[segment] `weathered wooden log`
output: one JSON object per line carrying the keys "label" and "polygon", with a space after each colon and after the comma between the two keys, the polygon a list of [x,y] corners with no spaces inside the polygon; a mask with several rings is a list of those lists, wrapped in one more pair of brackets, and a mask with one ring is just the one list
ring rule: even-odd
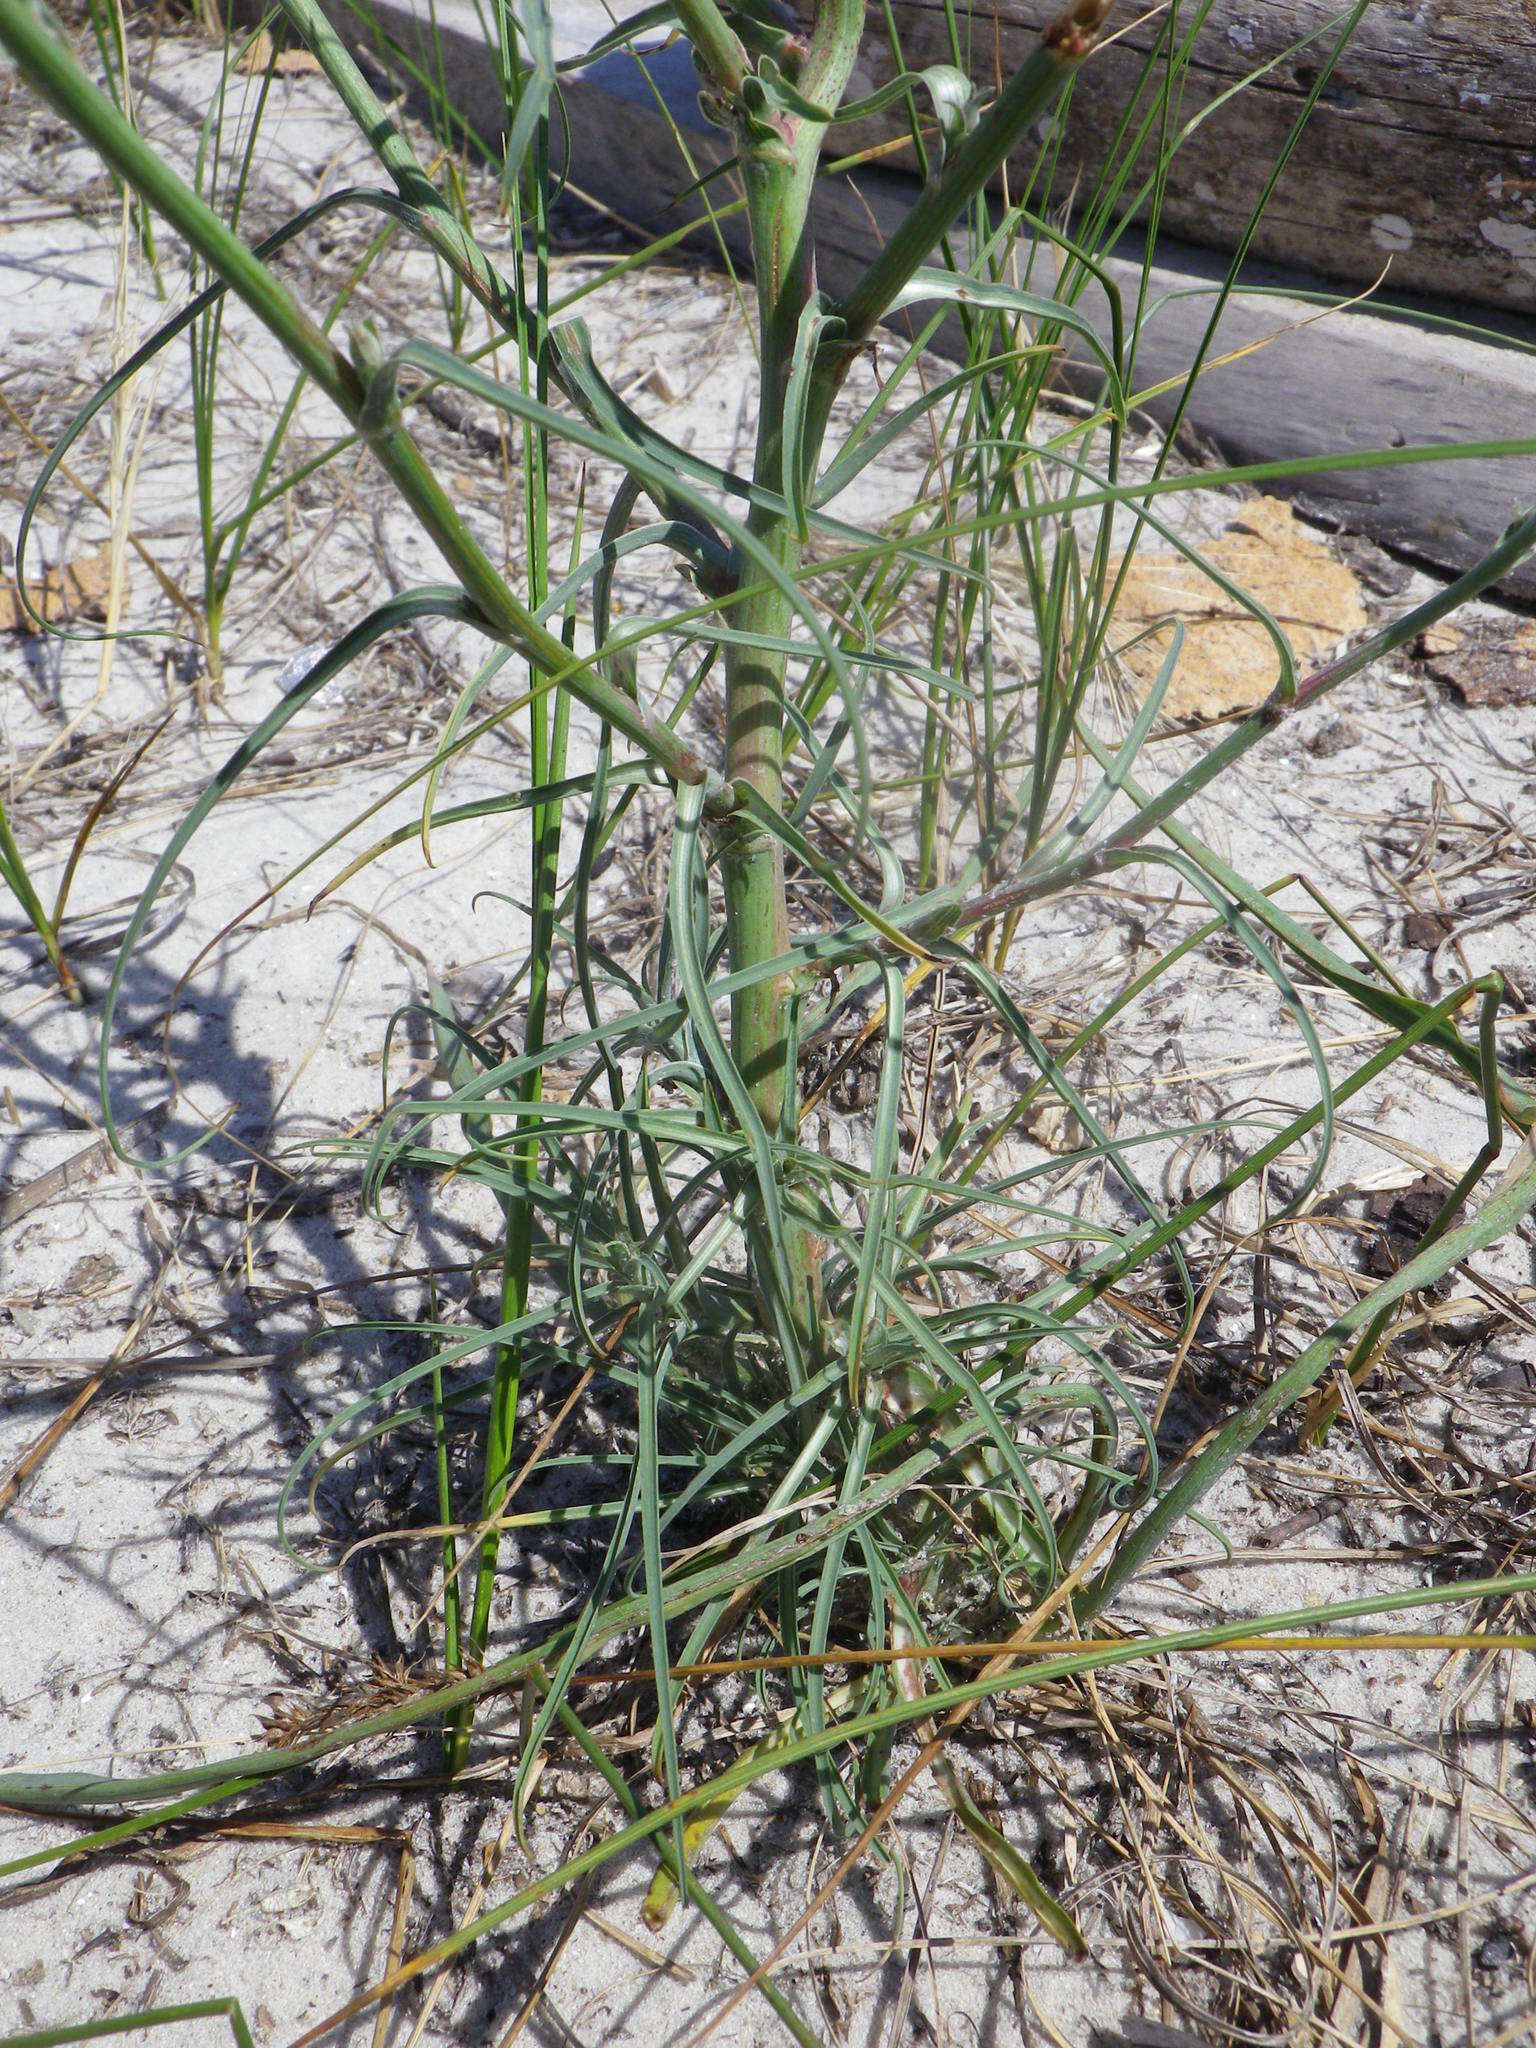
{"label": "weathered wooden log", "polygon": [[[1304,462],[1371,449],[1487,442],[1520,433],[1536,412],[1536,355],[1356,309],[1317,319],[1314,308],[1278,290],[1240,293],[1229,300],[1209,349],[1210,370],[1199,379],[1184,414],[1187,424],[1231,462]],[[1268,484],[1318,514],[1432,565],[1459,570],[1470,566],[1536,498],[1536,460],[1526,457],[1304,472]],[[1158,393],[1141,408],[1163,423],[1177,410],[1220,283],[1226,259],[1164,237],[1158,245],[1146,297],[1152,311],[1137,342],[1137,386]],[[819,274],[834,294],[847,285],[897,225],[911,201],[910,181],[889,172],[860,177],[858,194],[829,179],[819,190],[816,218]],[[1129,247],[1103,264],[1104,275],[1133,306],[1141,284],[1141,252]],[[1069,338],[1062,380],[1082,390],[1096,389],[1098,365]],[[1107,300],[1093,287],[1079,304],[1105,343],[1113,334]],[[1536,559],[1526,559],[1502,586],[1508,595],[1536,601]],[[935,346],[959,353],[953,332],[940,330]]]}
{"label": "weathered wooden log", "polygon": [[[1231,300],[1210,354],[1221,363],[1196,386],[1186,422],[1233,461],[1289,461],[1414,442],[1490,441],[1525,431],[1536,416],[1536,354],[1355,311],[1303,326],[1312,310],[1282,293],[1294,279],[1271,279],[1277,290]],[[648,235],[683,226],[699,212],[696,176],[730,156],[730,139],[701,119],[689,52],[677,42],[647,54],[645,75],[619,54],[570,82],[565,95],[571,185]],[[1515,514],[1536,502],[1536,458],[1331,471],[1269,484],[1346,525],[1449,571],[1465,568],[1487,549]],[[484,27],[471,1],[373,0],[366,25],[352,0],[322,0],[335,26],[369,69],[381,64],[387,39],[436,76],[439,65],[458,113],[493,147],[504,116],[495,70],[485,60]],[[1149,299],[1158,307],[1140,338],[1137,382],[1143,388],[1182,378],[1200,342],[1224,260],[1166,236],[1159,243]],[[912,181],[899,171],[880,168],[820,182],[815,207],[821,283],[833,294],[849,286],[912,203]],[[562,52],[587,48],[607,23],[595,0],[562,0],[555,11]],[[751,258],[745,220],[736,212],[691,242],[706,257],[725,245],[735,261]],[[1127,246],[1105,268],[1131,302],[1139,284],[1136,252]],[[1527,560],[1503,586],[1509,594],[1536,603],[1536,560]],[[1063,364],[1063,377],[1082,384],[1097,374],[1085,351]],[[1110,322],[1103,296],[1090,292],[1082,309],[1106,337]],[[1146,409],[1165,419],[1175,400],[1166,392]],[[958,345],[952,325],[936,337],[940,351]],[[735,192],[729,174],[712,188],[723,201]],[[1536,0],[1500,0],[1500,4],[1536,11]],[[689,162],[681,159],[674,125],[685,133]],[[1257,13],[1283,0],[1252,0]]]}
{"label": "weathered wooden log", "polygon": [[[1256,255],[1352,284],[1370,285],[1389,263],[1388,294],[1423,294],[1522,311],[1536,307],[1536,0],[1372,0],[1330,76],[1266,213],[1255,244]],[[1262,74],[1202,123],[1174,159],[1162,216],[1167,230],[1203,247],[1232,248],[1338,36],[1339,0],[1215,0],[1194,42],[1181,104],[1185,121],[1252,73]],[[1119,0],[1124,23],[1078,74],[1055,196],[1098,170],[1096,154],[1126,108],[1167,17],[1164,10]],[[1062,0],[952,0],[972,74],[985,90],[1015,65]],[[894,15],[909,68],[952,60],[945,0],[894,0]],[[885,36],[873,17],[861,66],[866,87],[885,81],[894,69]],[[906,132],[900,105],[861,127],[866,142]],[[1196,7],[1185,0],[1179,14],[1191,21]]]}
{"label": "weathered wooden log", "polygon": [[[1188,424],[1232,461],[1309,461],[1332,454],[1421,443],[1489,442],[1519,432],[1536,411],[1536,356],[1425,326],[1390,321],[1363,309],[1314,321],[1314,309],[1276,289],[1232,298],[1208,354],[1219,365],[1199,381],[1185,414]],[[1536,460],[1507,460],[1339,470],[1275,480],[1270,488],[1292,495],[1309,509],[1440,568],[1463,570],[1491,546],[1511,519],[1536,500]],[[730,155],[729,138],[698,120],[692,66],[677,45],[648,57],[649,86],[626,58],[613,59],[569,96],[572,177],[647,231],[681,224],[671,197],[690,181],[680,167],[675,139],[654,110],[653,88],[661,89],[700,169]],[[1145,408],[1160,420],[1170,418],[1204,331],[1225,259],[1165,234],[1159,242],[1148,301],[1156,308],[1138,344],[1138,382],[1144,389],[1170,385]],[[911,180],[884,167],[820,184],[815,205],[820,282],[834,294],[852,281],[912,203]],[[1127,246],[1104,267],[1127,304],[1136,302],[1140,254]],[[1507,595],[1536,601],[1536,560],[1527,560],[1503,585]],[[734,258],[750,259],[746,223],[738,214],[719,230]],[[1107,302],[1091,291],[1081,306],[1106,341],[1111,331]],[[1094,365],[1083,359],[1062,366],[1068,382],[1092,383]],[[1252,12],[1293,11],[1292,0],[1255,0]],[[1092,123],[1081,98],[1074,105],[1069,133]],[[956,331],[940,329],[938,348],[956,347]],[[1053,19],[1062,0],[1044,0],[1038,12]],[[1299,282],[1293,274],[1268,280],[1279,288]],[[1500,0],[1534,11],[1536,0]],[[615,94],[630,102],[616,119]]]}

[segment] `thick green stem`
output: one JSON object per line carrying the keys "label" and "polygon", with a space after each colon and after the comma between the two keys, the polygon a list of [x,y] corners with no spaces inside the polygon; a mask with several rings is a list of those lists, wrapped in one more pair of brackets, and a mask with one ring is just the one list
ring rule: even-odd
{"label": "thick green stem", "polygon": [[[768,829],[739,814],[721,833],[721,853],[731,966],[734,972],[748,971],[789,953],[789,928],[782,847]],[[734,1055],[770,1135],[785,1135],[794,1124],[792,1079],[787,1070],[790,990],[782,973],[736,991],[732,998],[732,1042]],[[741,660],[727,664],[727,761],[732,780],[751,784],[776,813],[782,809],[779,719],[782,696],[782,667],[772,657],[745,651]],[[782,632],[784,622],[772,616],[778,604],[748,599],[733,621],[741,631]]]}
{"label": "thick green stem", "polygon": [[746,74],[748,60],[744,47],[713,0],[678,0],[677,13],[685,34],[721,91],[730,95],[738,92]]}
{"label": "thick green stem", "polygon": [[[811,202],[822,128],[792,114],[747,116],[739,121],[740,158],[752,235],[758,296],[761,369],[754,480],[776,496],[782,487],[784,414],[800,321],[816,290]],[[781,815],[786,645],[793,622],[793,602],[782,588],[757,582],[745,591],[730,615],[733,628],[754,644],[731,644],[726,652],[726,778],[729,786],[748,785],[771,815]],[[790,938],[782,842],[754,818],[739,812],[722,829],[720,848],[731,966],[734,972],[748,971],[787,954]],[[732,1001],[732,1052],[769,1135],[792,1137],[798,1121],[788,979],[780,973],[736,992]],[[862,10],[850,0],[831,0],[820,11],[806,54],[805,73],[823,107],[836,107],[856,54]],[[820,1292],[815,1240],[789,1215],[784,1240],[792,1311],[809,1359],[817,1350]],[[790,578],[800,565],[801,543],[790,516],[755,505],[750,528]],[[801,453],[814,464],[814,448]]]}
{"label": "thick green stem", "polygon": [[[776,492],[781,476],[781,434],[784,390],[799,314],[811,291],[807,208],[793,166],[757,164],[746,170],[757,246],[762,340],[762,393],[754,476]],[[781,646],[731,644],[726,657],[726,775],[729,785],[750,785],[773,815],[781,814],[786,639],[792,624],[792,606],[781,588],[760,583],[743,595],[730,620],[740,634]],[[738,973],[785,957],[790,941],[782,843],[748,814],[739,813],[723,827],[720,848],[731,966]],[[790,1055],[791,992],[781,973],[739,990],[732,998],[732,1052],[770,1137],[792,1135],[797,1119],[796,1090]],[[787,1218],[792,1311],[803,1338],[813,1341],[817,1310],[816,1265],[805,1231]],[[752,528],[788,572],[798,567],[800,543],[788,518],[754,510]]]}

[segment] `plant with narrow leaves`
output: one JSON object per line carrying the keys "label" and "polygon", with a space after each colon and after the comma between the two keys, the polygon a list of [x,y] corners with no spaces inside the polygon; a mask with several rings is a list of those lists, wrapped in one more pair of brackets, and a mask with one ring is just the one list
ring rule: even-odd
{"label": "plant with narrow leaves", "polygon": [[[508,1055],[436,985],[423,992],[444,1081],[390,1105],[359,1157],[369,1200],[397,1173],[450,1173],[490,1191],[502,1225],[500,1319],[488,1335],[433,1318],[419,1359],[324,1424],[290,1471],[278,1513],[381,1430],[424,1432],[432,1445],[441,1538],[445,1681],[413,1702],[285,1750],[143,1780],[7,1779],[0,1794],[36,1806],[138,1805],[77,1849],[197,1809],[368,1736],[440,1718],[452,1767],[467,1757],[476,1701],[515,1686],[524,1699],[513,1795],[520,1818],[551,1741],[577,1744],[629,1822],[407,1966],[398,1984],[635,1841],[657,1856],[656,1918],[683,1892],[704,1910],[799,2040],[809,2032],[688,1864],[733,1797],[768,1770],[807,1762],[834,1824],[870,1826],[884,1812],[897,1733],[931,1724],[942,1789],[984,1856],[1069,1949],[1080,1933],[941,1758],[952,1718],[1001,1688],[1393,1606],[1368,1603],[1149,1641],[1033,1642],[1064,1614],[1089,1626],[1274,1417],[1315,1387],[1342,1353],[1362,1371],[1411,1294],[1519,1224],[1536,1202],[1530,1153],[1458,1224],[1512,1130],[1531,1130],[1532,1099],[1495,1057],[1496,977],[1421,1003],[1340,936],[1337,946],[1219,858],[1186,823],[1189,801],[1282,725],[1495,582],[1536,543],[1531,514],[1458,583],[1303,680],[1282,630],[1166,519],[1177,492],[1280,473],[1258,465],[1193,480],[1127,465],[1138,331],[1100,262],[1145,203],[1155,239],[1160,170],[1179,143],[1177,96],[1208,1],[1166,9],[1143,79],[1067,232],[1044,217],[1049,159],[1109,0],[1076,0],[985,108],[971,100],[961,59],[915,75],[892,48],[894,85],[847,103],[865,19],[858,0],[821,0],[795,37],[754,9],[687,0],[645,12],[688,36],[708,113],[727,131],[755,255],[760,383],[751,474],[733,475],[666,439],[615,392],[550,270],[551,117],[561,85],[547,4],[497,18],[510,276],[421,166],[314,0],[280,0],[391,182],[324,198],[254,251],[116,116],[26,0],[0,0],[0,37],[31,82],[190,246],[211,283],[140,355],[237,295],[364,443],[457,580],[405,593],[354,624],[247,738],[175,831],[131,920],[103,1017],[104,1103],[117,992],[160,887],[209,812],[315,695],[386,634],[436,620],[468,630],[485,650],[421,776],[423,834],[525,808],[533,821],[523,1042]],[[1157,1365],[1198,1311],[1192,1264],[1205,1222],[1285,1159],[1301,1168],[1271,1231],[1294,1216],[1324,1176],[1337,1113],[1410,1055],[1432,1055],[1479,1090],[1487,1135],[1411,1260],[1338,1317],[1168,1478],[1124,1355]],[[1168,1209],[1141,1165],[1169,1131],[1113,1131],[1095,1111],[1079,1062],[1193,948],[1220,939],[1240,948],[1307,1050],[1316,1099],[1268,1125],[1215,1119],[1232,1159],[1211,1187]],[[1147,533],[1178,549],[1271,637],[1273,695],[1155,789],[1144,757],[1182,649],[1177,631],[1146,698],[1118,731],[1095,709],[1124,578]],[[593,1492],[559,1518],[606,1532],[587,1597],[560,1626],[491,1661],[492,1594],[502,1542],[558,1512],[515,1499],[546,1438],[520,1459],[519,1420],[531,1388],[600,1380],[634,1433],[616,1492],[609,1459],[577,1456]],[[468,360],[458,298],[445,295],[449,345],[355,330],[345,350],[301,309],[273,266],[281,246],[339,206],[367,208],[424,245],[516,358],[512,377]],[[1015,962],[1037,916],[1106,875],[1169,872],[1211,915],[1054,1047],[1018,995]],[[818,288],[811,200],[839,125],[904,102],[927,174],[903,223],[841,295]],[[435,476],[411,430],[417,399],[444,386],[515,430],[522,455],[523,562],[515,588]],[[731,1771],[685,1785],[677,1734],[685,1694],[736,1630],[768,1637],[777,1718]],[[1018,1096],[924,1093],[903,1162],[902,1090],[916,1044],[915,1004],[960,984],[1035,1077]],[[665,914],[639,974],[604,942],[600,863],[638,798],[661,792],[671,830]],[[644,1638],[663,1803],[646,1809],[573,1706],[572,1681]],[[514,661],[526,675],[527,787],[459,807],[439,800],[492,680]],[[804,1108],[877,1041],[879,1081],[852,1160],[808,1143]],[[922,711],[916,771],[897,774],[911,838],[883,830],[870,712],[905,691]],[[619,480],[599,518],[576,506],[563,567],[553,559],[550,449],[562,443]],[[1296,982],[1304,975],[1383,1027],[1355,1068],[1335,1076]],[[923,472],[881,525],[848,514],[854,489],[913,444]],[[1068,1159],[1018,1164],[1008,1140],[1048,1097],[1079,1135]],[[1033,672],[1004,674],[994,626],[1008,585],[1024,594]],[[882,320],[912,317],[910,344],[873,392],[853,375]],[[1047,403],[1067,342],[1097,379],[1077,415]],[[1121,1197],[1116,1215],[1074,1208],[1064,1175],[1091,1162]],[[957,1681],[945,1660],[960,1638],[1004,1640],[983,1678]],[[926,381],[921,352],[946,318],[962,336],[954,371]],[[479,1459],[466,1541],[451,1449],[470,1433]],[[1298,134],[1362,8],[1322,39]],[[1175,1324],[1120,1314],[1138,1281],[1177,1304]],[[994,180],[1044,133],[1020,196],[992,197]],[[718,753],[692,712],[718,686],[724,734]],[[687,578],[682,601],[642,574],[657,557]],[[560,883],[567,812],[584,807],[574,868]],[[594,730],[590,766],[567,763],[574,717]],[[1090,286],[1109,295],[1108,342],[1082,310]],[[1199,375],[1248,239],[1213,300]],[[358,852],[330,888],[405,837],[397,832]],[[644,602],[615,604],[620,577],[641,581]]]}

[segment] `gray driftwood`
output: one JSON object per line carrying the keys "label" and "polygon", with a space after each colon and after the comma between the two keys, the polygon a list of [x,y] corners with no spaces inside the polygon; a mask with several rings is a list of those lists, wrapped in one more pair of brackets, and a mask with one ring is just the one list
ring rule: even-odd
{"label": "gray driftwood", "polygon": [[[1536,0],[1372,0],[1331,75],[1260,226],[1256,253],[1345,283],[1370,284],[1390,261],[1389,289],[1521,310],[1536,308]],[[1336,39],[1340,0],[1215,0],[1193,46],[1181,109],[1186,120],[1251,73],[1264,73],[1202,123],[1174,159],[1162,217],[1168,230],[1197,244],[1231,249]],[[1124,111],[1166,16],[1136,0],[1121,0],[1122,30],[1096,53],[1077,78],[1057,194],[1095,169],[1095,151]],[[1015,64],[1062,0],[954,0],[969,66],[984,90]],[[951,60],[944,0],[895,0],[894,13],[909,68]],[[874,9],[863,72],[870,85],[889,77],[894,67]],[[906,132],[900,107],[864,126],[864,140]]]}
{"label": "gray driftwood", "polygon": [[[1269,277],[1270,289],[1231,301],[1211,354],[1218,358],[1274,334],[1272,345],[1208,372],[1186,414],[1189,425],[1233,461],[1288,460],[1340,451],[1536,434],[1536,355],[1355,311],[1301,326],[1316,310],[1284,295],[1282,277]],[[571,181],[583,194],[648,234],[679,226],[698,212],[698,198],[677,196],[729,150],[726,138],[700,118],[687,50],[676,45],[647,55],[648,79],[629,56],[615,55],[567,87]],[[1392,470],[1343,471],[1266,486],[1375,539],[1449,571],[1467,567],[1536,496],[1536,458],[1494,463],[1451,462]],[[851,280],[910,202],[912,182],[897,171],[823,181],[816,213],[821,283],[834,293]],[[1169,296],[1147,325],[1138,359],[1138,387],[1145,389],[1188,369],[1212,303],[1189,288],[1209,288],[1221,265],[1199,249],[1166,239],[1160,242],[1154,297]],[[500,100],[471,0],[436,0],[437,32],[447,84],[462,115],[492,144],[503,120]],[[375,32],[363,35],[348,0],[326,0],[338,30],[376,67],[379,31],[417,54],[426,46],[427,0],[374,0]],[[554,11],[573,48],[585,48],[594,11],[577,0],[570,14]],[[734,261],[748,259],[746,228],[738,215],[720,228]],[[1510,594],[1536,601],[1536,563],[1527,563],[1505,587]],[[1128,297],[1133,296],[1137,269],[1129,254],[1108,267]],[[681,164],[676,138],[656,104],[658,92],[685,138],[694,168]],[[1062,373],[1080,386],[1090,380],[1089,365],[1066,361]],[[717,250],[714,236],[704,233],[693,245],[706,255]],[[1166,420],[1173,401],[1165,396],[1147,409]],[[1260,15],[1280,0],[1252,0],[1248,13]],[[1536,0],[1498,0],[1501,6],[1536,10]],[[1107,332],[1103,302],[1085,305]],[[732,192],[727,178],[712,188],[724,199]]]}

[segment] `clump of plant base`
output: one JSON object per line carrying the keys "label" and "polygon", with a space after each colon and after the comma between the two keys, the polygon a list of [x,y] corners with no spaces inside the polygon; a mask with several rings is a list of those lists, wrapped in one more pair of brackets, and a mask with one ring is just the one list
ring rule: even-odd
{"label": "clump of plant base", "polygon": [[[500,1319],[494,1332],[424,1325],[420,1360],[320,1428],[291,1471],[279,1512],[381,1430],[431,1430],[441,1542],[441,1679],[284,1745],[146,1779],[7,1778],[0,1797],[35,1808],[128,1810],[71,1846],[82,1852],[399,1728],[440,1724],[449,1773],[473,1758],[476,1702],[497,1691],[522,1698],[512,1803],[520,1821],[554,1740],[580,1748],[626,1822],[407,1962],[360,2009],[636,1843],[656,1859],[646,1917],[659,1926],[680,1896],[704,1911],[796,2038],[814,2036],[690,1866],[734,1798],[766,1772],[807,1765],[848,1868],[924,1768],[995,1873],[1068,1952],[1082,1946],[1073,1916],[961,1783],[945,1745],[993,1695],[1156,1655],[1536,1583],[1511,1576],[1146,1637],[1107,1624],[1115,1598],[1269,1424],[1341,1372],[1367,1376],[1405,1304],[1536,1206],[1532,1155],[1486,1186],[1509,1131],[1530,1132],[1533,1101],[1495,1058],[1496,976],[1419,1001],[1337,923],[1326,938],[1221,860],[1186,822],[1191,801],[1251,747],[1494,582],[1536,542],[1533,514],[1456,585],[1304,678],[1280,629],[1162,516],[1187,479],[1130,460],[1137,310],[1119,303],[1106,345],[1079,306],[1127,218],[1158,198],[1155,159],[1177,145],[1178,84],[1206,6],[1170,7],[1135,100],[1067,228],[1044,212],[1049,156],[1110,0],[1076,0],[984,107],[959,62],[895,76],[926,176],[906,219],[845,295],[817,289],[810,201],[830,136],[872,106],[845,100],[866,20],[856,0],[820,0],[802,36],[711,0],[677,0],[708,112],[728,133],[756,257],[760,382],[751,474],[734,476],[665,439],[613,391],[579,321],[550,300],[551,131],[560,92],[547,4],[497,18],[506,95],[505,271],[417,159],[313,0],[281,1],[390,183],[326,196],[252,250],[236,232],[257,126],[230,152],[211,110],[195,190],[156,157],[27,0],[0,0],[0,38],[23,74],[190,251],[189,303],[104,384],[42,469],[27,520],[88,421],[178,333],[193,337],[205,643],[211,662],[253,512],[315,467],[282,471],[283,435],[305,383],[333,401],[347,447],[364,443],[456,580],[408,591],[349,627],[241,745],[172,835],[130,925],[101,1016],[107,1122],[116,994],[162,885],[207,814],[326,684],[385,636],[446,621],[486,649],[423,771],[422,837],[493,808],[442,799],[493,679],[516,664],[529,777],[503,801],[532,822],[519,1047],[509,1056],[434,983],[422,991],[443,1081],[389,1105],[358,1166],[367,1200],[407,1173],[478,1183],[501,1215]],[[1204,1312],[1206,1220],[1287,1177],[1259,1229],[1283,1227],[1322,1182],[1338,1112],[1410,1055],[1434,1055],[1480,1096],[1487,1137],[1397,1270],[1335,1319],[1171,1471],[1125,1361],[1175,1363]],[[1308,1054],[1316,1092],[1296,1114],[1188,1130],[1110,1128],[1082,1076],[1111,1024],[1198,942],[1237,947]],[[1273,639],[1270,699],[1159,778],[1151,746],[1182,638],[1123,718],[1115,682],[1117,593],[1148,534],[1176,547]],[[493,1597],[515,1496],[594,1383],[634,1431],[620,1474],[593,1460],[582,1515],[607,1534],[575,1614],[507,1650],[493,1643]],[[1048,1044],[1018,990],[1045,920],[1091,882],[1152,867],[1173,871],[1210,917],[1068,1037]],[[311,318],[281,279],[281,249],[345,206],[424,242],[441,262],[446,343]],[[412,408],[439,393],[510,424],[522,470],[522,562],[504,576],[411,436]],[[284,344],[295,372],[243,509],[220,525],[210,490],[221,328],[230,292]],[[661,927],[637,976],[606,940],[602,863],[637,801],[666,806],[668,878]],[[767,1732],[718,1774],[684,1772],[678,1718],[713,1674],[762,1686]],[[947,1090],[932,1061],[943,990],[962,989],[1029,1079],[1016,1092]],[[882,831],[872,713],[900,696],[920,714],[906,837]],[[810,1142],[807,1105],[863,1060],[874,1075],[852,1159]],[[653,1780],[627,1779],[599,1735],[604,1702],[645,1681]],[[1378,1029],[1354,1066],[1331,1070],[1300,988],[1341,995]],[[1155,1162],[1194,1134],[1220,1140],[1223,1170],[1180,1205],[1158,1195]],[[907,500],[877,523],[847,509],[894,450],[922,450]],[[551,505],[557,449],[620,479],[605,504]],[[881,322],[906,309],[911,344],[876,388],[852,377]],[[1067,343],[1095,377],[1075,416],[1047,407]],[[1066,1198],[1062,1156],[1116,1191],[1115,1217]],[[1005,586],[1027,615],[1027,670],[999,658]],[[1051,1107],[1067,1148],[1031,1165],[1014,1141]],[[930,380],[923,349],[944,319],[964,336],[953,372]],[[0,870],[47,941],[49,926],[7,834]],[[1304,122],[1361,8],[1320,40]],[[555,1422],[534,1440],[525,1419],[530,1388],[564,1388]],[[501,368],[474,361],[466,308],[490,320]],[[592,765],[570,766],[573,715],[597,722]],[[1137,1286],[1159,1290],[1160,1322],[1122,1312]],[[1016,168],[1026,139],[1044,131],[1033,176]]]}

